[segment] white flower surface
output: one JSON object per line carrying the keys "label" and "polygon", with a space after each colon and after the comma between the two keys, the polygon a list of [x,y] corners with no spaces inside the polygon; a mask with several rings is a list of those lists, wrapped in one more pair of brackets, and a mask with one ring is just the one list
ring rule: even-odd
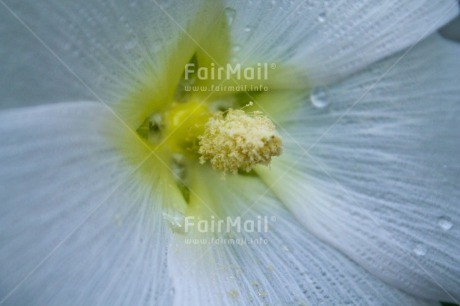
{"label": "white flower surface", "polygon": [[[460,297],[460,95],[460,46],[439,36],[436,31],[459,13],[457,0],[257,1],[71,0],[0,0],[0,305],[438,305],[440,300],[459,303]],[[224,102],[247,111],[263,112],[277,128],[283,144],[281,157],[273,157],[269,167],[258,165],[250,172],[224,176],[185,151],[175,154],[185,132],[179,127],[160,140],[141,134],[145,122],[163,124],[152,115],[168,110],[171,119],[180,118],[173,102],[180,96],[186,100],[193,94],[176,91],[182,86],[184,67],[191,61],[208,68],[213,63],[238,63],[249,68],[263,62],[277,64],[265,82],[268,92],[210,92],[193,95],[194,103],[210,104]],[[214,231],[183,230],[184,217],[257,219],[270,216],[268,231],[244,231],[223,237]],[[216,243],[221,238],[267,241],[262,244],[238,244]]]}

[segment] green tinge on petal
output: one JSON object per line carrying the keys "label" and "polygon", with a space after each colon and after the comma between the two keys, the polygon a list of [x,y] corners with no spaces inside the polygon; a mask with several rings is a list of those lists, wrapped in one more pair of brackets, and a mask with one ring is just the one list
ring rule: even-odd
{"label": "green tinge on petal", "polygon": [[165,214],[171,214],[171,211],[184,214],[186,205],[183,197],[182,197],[174,179],[171,167],[170,155],[161,150],[156,151],[149,147],[141,137],[112,118],[107,118],[102,125],[104,128],[104,132],[107,140],[124,156],[125,160],[136,172],[136,177],[139,181],[139,183],[144,185],[148,188],[155,188],[155,191],[163,197],[164,208]]}
{"label": "green tinge on petal", "polygon": [[[129,94],[119,103],[114,108],[124,119],[128,118],[136,129],[152,112],[164,110],[173,100],[178,85],[183,75],[185,65],[189,62],[196,52],[202,53],[203,46],[212,51],[214,56],[221,58],[226,58],[219,55],[221,50],[215,47],[217,43],[204,43],[208,41],[214,42],[214,37],[222,36],[221,31],[213,30],[211,37],[208,29],[226,29],[215,26],[221,24],[220,18],[222,10],[221,4],[208,1],[200,1],[195,10],[188,13],[192,16],[189,23],[185,26],[174,20],[174,16],[168,12],[167,8],[159,7],[167,16],[171,18],[171,23],[165,27],[177,28],[169,33],[165,33],[165,39],[168,43],[166,47],[156,52],[154,61],[149,57],[144,58],[142,70],[138,71],[141,81],[129,84]],[[151,31],[163,31],[163,28],[156,28]],[[229,48],[221,48],[225,50]]]}

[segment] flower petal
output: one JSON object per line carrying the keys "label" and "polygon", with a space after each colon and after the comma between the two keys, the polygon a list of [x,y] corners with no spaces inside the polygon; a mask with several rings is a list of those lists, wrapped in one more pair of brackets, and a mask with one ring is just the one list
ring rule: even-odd
{"label": "flower petal", "polygon": [[[321,305],[349,305],[421,305],[426,304],[386,285],[334,249],[326,245],[305,230],[294,218],[273,196],[267,188],[258,178],[239,176],[220,179],[218,174],[204,171],[199,184],[194,185],[197,198],[190,204],[199,206],[205,204],[214,205],[220,209],[218,217],[235,219],[241,217],[241,232],[234,228],[230,235],[225,234],[225,224],[220,234],[217,229],[213,232],[210,225],[207,232],[201,232],[197,224],[198,219],[193,219],[188,232],[174,236],[168,262],[170,267],[175,288],[175,305]],[[244,222],[261,220],[261,231],[248,229],[244,230]],[[263,224],[268,224],[268,229],[265,233]],[[237,242],[230,243],[230,238]],[[268,221],[263,221],[266,216]]]}
{"label": "flower petal", "polygon": [[[159,179],[158,171],[144,168],[156,166],[151,160],[145,160],[145,164],[135,166],[109,139],[114,136],[121,140],[128,137],[132,138],[130,149],[146,156],[148,151],[134,139],[126,127],[120,124],[106,108],[97,103],[80,102],[42,106],[0,113],[0,138],[2,142],[0,149],[0,225],[0,305],[129,305],[159,304],[156,298],[170,283],[166,271],[166,248],[170,235],[161,218],[161,195],[154,187]],[[154,185],[139,178],[139,172],[149,170]]]}
{"label": "flower petal", "polygon": [[276,118],[278,124],[284,128],[285,157],[273,162],[271,172],[262,169],[258,171],[274,191],[309,230],[341,250],[368,270],[395,286],[422,297],[448,301],[460,300],[460,208],[457,202],[460,197],[459,179],[460,135],[458,125],[460,110],[460,89],[458,79],[460,47],[434,35],[408,53],[401,53],[382,61],[348,80],[312,94],[313,101],[318,98],[329,101],[318,107],[316,102],[305,104],[294,115]]}
{"label": "flower petal", "polygon": [[458,14],[458,1],[415,0],[405,1],[394,0],[380,1],[366,0],[352,1],[307,1],[303,0],[278,2],[261,0],[255,1],[227,1],[236,11],[232,26],[232,36],[235,46],[235,60],[249,66],[265,62],[279,64],[275,71],[270,71],[271,90],[277,87],[305,87],[329,84],[363,68],[372,63],[411,45],[432,33]]}
{"label": "flower petal", "polygon": [[[9,105],[28,105],[46,102],[51,93],[41,94],[46,90],[71,84],[73,78],[75,90],[70,90],[66,100],[79,96],[82,85],[86,89],[85,95],[115,107],[118,112],[130,126],[137,128],[154,107],[173,97],[176,85],[182,75],[185,65],[190,59],[210,26],[221,12],[220,7],[212,1],[203,0],[183,1],[150,0],[136,1],[70,1],[53,0],[44,2],[26,1],[3,1],[3,14],[9,18],[2,20],[4,32],[11,33],[5,36],[7,57],[1,59],[2,74],[14,71],[13,80],[9,74],[1,75],[1,97],[6,97]],[[57,90],[59,98],[63,95],[64,87]],[[54,86],[48,85],[54,80],[58,84]],[[37,92],[39,97],[45,100],[36,100]],[[22,89],[20,94],[16,93],[18,88]],[[14,87],[7,86],[14,82]],[[25,42],[17,42],[24,38]],[[27,63],[21,64],[25,58]]]}
{"label": "flower petal", "polygon": [[80,84],[76,78],[62,65],[61,66],[53,56],[25,27],[20,24],[10,12],[0,4],[0,35],[2,43],[0,49],[0,64],[2,68],[0,71],[0,95],[3,99],[0,103],[0,109],[11,108],[21,106],[41,104],[45,102],[48,103],[58,103],[69,99],[73,101],[82,100],[87,100],[90,96],[90,92]]}

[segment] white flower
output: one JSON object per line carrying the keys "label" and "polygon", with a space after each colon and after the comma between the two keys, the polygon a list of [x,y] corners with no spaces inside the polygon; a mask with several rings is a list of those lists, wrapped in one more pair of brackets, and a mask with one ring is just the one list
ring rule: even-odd
{"label": "white flower", "polygon": [[[459,13],[455,0],[263,1],[126,1],[0,0],[1,68],[0,163],[0,305],[271,305],[421,305],[460,300],[460,167],[459,96],[460,47],[432,33]],[[277,64],[264,84],[268,92],[193,94],[194,100],[243,107],[250,100],[275,123],[283,140],[283,155],[274,157],[269,167],[258,166],[249,174],[227,175],[224,181],[219,173],[183,152],[181,133],[168,137],[142,134],[145,122],[160,130],[163,118],[177,119],[179,110],[171,107],[173,101],[193,95],[177,89],[189,61],[209,68],[216,63],[240,63],[247,68],[264,62]],[[241,217],[256,221],[268,216],[268,230],[246,231],[223,237],[268,242],[239,244],[216,243],[220,233],[195,227],[183,230],[185,216],[205,219]],[[218,85],[210,81],[197,82],[202,85]]]}

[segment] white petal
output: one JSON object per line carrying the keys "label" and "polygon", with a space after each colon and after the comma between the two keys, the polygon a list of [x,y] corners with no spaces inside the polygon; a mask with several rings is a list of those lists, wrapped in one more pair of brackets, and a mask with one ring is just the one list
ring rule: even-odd
{"label": "white petal", "polygon": [[24,26],[22,26],[8,10],[0,4],[0,35],[2,43],[0,49],[0,63],[2,68],[0,71],[0,95],[3,99],[0,103],[0,109],[11,108],[19,106],[61,102],[69,99],[73,101],[80,100],[87,100],[90,96],[90,92],[80,84],[70,72],[54,58],[52,54],[45,48],[40,43]]}
{"label": "white petal", "polygon": [[[225,180],[220,179],[220,173],[203,173],[200,183],[194,185],[194,190],[199,196],[191,205],[215,205],[219,210],[219,217],[236,219],[241,216],[243,225],[245,220],[261,220],[261,231],[245,231],[242,226],[240,233],[234,228],[231,234],[222,233],[212,232],[210,226],[207,233],[200,233],[196,219],[190,220],[196,224],[191,226],[188,232],[174,236],[168,262],[170,267],[175,288],[175,305],[321,305],[416,305],[425,303],[386,285],[334,249],[326,245],[305,230],[294,218],[272,195],[258,178],[250,177],[229,177]],[[239,238],[239,243],[227,244],[222,241]],[[268,231],[264,232],[264,217],[267,217]],[[219,244],[211,239],[222,239]]]}
{"label": "white petal", "polygon": [[[0,275],[0,305],[145,305],[158,304],[156,299],[170,284],[166,271],[166,248],[170,235],[161,218],[161,195],[155,187],[158,176],[152,171],[152,181],[146,183],[139,179],[139,172],[153,165],[149,159],[137,170],[126,155],[120,154],[115,144],[109,141],[113,135],[120,140],[133,136],[99,103],[80,103],[56,104],[0,113],[0,138],[2,143],[0,149]],[[130,150],[145,150],[134,138]]]}
{"label": "white petal", "polygon": [[460,112],[460,89],[458,83],[460,47],[435,35],[402,57],[398,54],[341,83],[322,89],[321,97],[330,104],[319,108],[308,102],[299,109],[293,109],[297,115],[276,118],[279,125],[284,127],[285,157],[273,162],[271,171],[259,171],[269,184],[278,181],[272,188],[289,208],[309,230],[330,243],[385,281],[416,295],[437,300],[460,300],[460,207],[457,202],[460,197],[459,179],[460,135],[458,127]]}
{"label": "white petal", "polygon": [[[70,100],[76,96],[90,96],[92,100],[100,100],[109,105],[116,106],[117,110],[129,124],[137,127],[152,109],[173,96],[175,88],[182,74],[185,64],[189,61],[196,49],[196,44],[203,39],[204,33],[220,12],[217,8],[217,4],[204,0],[182,1],[149,0],[137,1],[99,1],[71,0],[67,1],[53,0],[42,2],[27,0],[25,1],[3,1],[2,6],[2,29],[7,33],[1,43],[8,46],[1,54],[2,75],[0,79],[1,96],[9,104],[2,106],[27,105],[55,101],[54,89],[57,97],[62,98],[67,85],[75,83],[64,100]],[[49,85],[54,81],[57,85]]]}
{"label": "white petal", "polygon": [[302,87],[324,85],[340,79],[367,66],[372,63],[411,45],[432,33],[458,14],[458,1],[415,0],[405,1],[396,0],[376,1],[372,0],[346,1],[317,1],[313,0],[281,1],[269,1],[261,0],[251,1],[241,0],[237,1],[229,0],[227,6],[235,8],[236,12],[232,26],[233,43],[238,47],[234,55],[237,61],[249,66],[265,62],[278,64],[277,69],[268,71],[272,89],[277,86],[292,87]]}

